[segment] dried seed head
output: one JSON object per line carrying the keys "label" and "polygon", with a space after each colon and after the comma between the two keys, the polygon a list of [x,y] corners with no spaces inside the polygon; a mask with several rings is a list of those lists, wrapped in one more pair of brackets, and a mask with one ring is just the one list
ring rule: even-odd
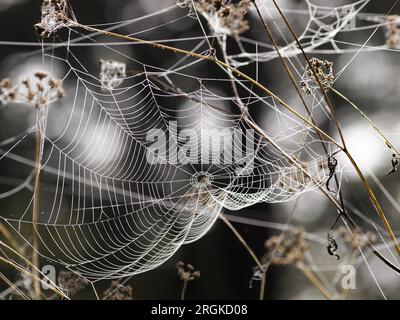
{"label": "dried seed head", "polygon": [[103,299],[108,300],[132,300],[133,298],[133,290],[131,286],[121,284],[117,279],[116,281],[112,281],[111,285],[108,289],[104,291],[103,295]]}
{"label": "dried seed head", "polygon": [[58,281],[60,286],[64,292],[68,295],[74,295],[83,289],[87,286],[89,282],[85,279],[81,277],[74,273],[67,271],[60,271],[58,278]]}
{"label": "dried seed head", "polygon": [[62,87],[58,87],[57,90],[57,95],[59,99],[64,98],[66,93],[65,92],[64,88]]}
{"label": "dried seed head", "polygon": [[27,100],[29,103],[33,103],[32,102],[35,97],[36,93],[31,90],[28,90],[27,96]]}
{"label": "dried seed head", "polygon": [[26,88],[30,88],[30,84],[29,79],[25,79],[21,81],[22,85],[26,87]]}
{"label": "dried seed head", "polygon": [[10,102],[14,102],[17,98],[18,94],[18,92],[16,88],[12,88],[8,93],[7,99],[8,98]]}
{"label": "dried seed head", "polygon": [[[245,18],[250,8],[252,0],[242,0],[235,3],[229,0],[194,0],[195,9],[202,15],[204,16],[212,30],[217,33],[222,33],[230,35],[237,35],[246,31],[249,27],[248,21]],[[189,7],[191,11],[194,11],[191,0],[178,0],[176,4],[180,7]]]}
{"label": "dried seed head", "polygon": [[41,71],[36,71],[32,77],[22,80],[19,85],[13,87],[12,82],[8,79],[0,80],[0,103],[15,102],[27,103],[33,105],[37,108],[45,106],[50,102],[61,98],[65,96],[65,92],[59,80],[50,78],[47,72]]}
{"label": "dried seed head", "polygon": [[12,82],[9,78],[5,78],[7,79],[0,80],[0,105],[6,103],[10,102],[14,102],[17,98],[18,94],[18,92],[17,88],[14,88]]}
{"label": "dried seed head", "polygon": [[57,88],[58,86],[59,88],[60,83],[60,82],[61,81],[57,80],[50,78],[48,82],[48,85],[53,89]]}
{"label": "dried seed head", "polygon": [[318,79],[323,89],[325,92],[329,91],[333,84],[334,79],[333,70],[333,63],[326,60],[322,61],[314,57],[309,60],[312,67],[312,70],[308,64],[307,66],[301,80],[300,84],[304,92],[308,95],[312,94],[316,89],[320,88],[318,81]]}
{"label": "dried seed head", "polygon": [[220,10],[222,7],[224,3],[224,0],[214,0],[214,3],[213,4],[216,11]]}
{"label": "dried seed head", "polygon": [[358,247],[362,248],[368,245],[368,243],[373,243],[377,241],[377,236],[373,233],[368,231],[363,233],[359,231],[355,230],[351,231],[349,230],[344,226],[340,226],[336,231],[339,236],[343,238],[343,239],[346,243],[350,244],[353,249],[357,249]]}
{"label": "dried seed head", "polygon": [[12,87],[12,83],[10,79],[9,78],[5,78],[5,79],[0,80],[0,89],[10,89]]}
{"label": "dried seed head", "polygon": [[265,258],[271,263],[277,265],[284,265],[295,264],[302,261],[304,257],[305,252],[309,249],[309,245],[303,237],[304,233],[301,229],[295,228],[297,229],[291,229],[283,234],[283,238],[280,236],[272,236],[265,242],[265,246],[267,250],[267,254]]}
{"label": "dried seed head", "polygon": [[177,271],[178,269],[178,274],[181,280],[185,282],[189,282],[197,279],[201,276],[200,271],[194,269],[193,265],[189,264],[185,265],[186,264],[181,261],[179,261],[176,265]]}

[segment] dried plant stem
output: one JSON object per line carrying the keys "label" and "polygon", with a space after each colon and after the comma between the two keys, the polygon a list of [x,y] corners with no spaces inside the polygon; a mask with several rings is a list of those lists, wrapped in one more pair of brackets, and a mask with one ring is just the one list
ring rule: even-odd
{"label": "dried plant stem", "polygon": [[185,300],[185,295],[188,283],[188,281],[183,281],[183,285],[181,293],[181,300]]}
{"label": "dried plant stem", "polygon": [[254,79],[246,74],[213,56],[210,56],[197,53],[178,48],[151,41],[124,35],[80,24],[80,23],[70,20],[70,25],[75,27],[84,29],[88,31],[98,33],[112,37],[129,41],[150,45],[157,48],[194,57],[201,60],[207,60],[225,68],[240,77],[248,81],[271,97],[286,109],[318,132],[320,132],[323,137],[337,146],[337,147],[342,148],[342,146],[333,138],[298,112],[291,107],[280,98],[264,86]]}
{"label": "dried plant stem", "polygon": [[367,120],[372,127],[375,132],[381,137],[388,147],[394,151],[400,157],[400,153],[396,148],[393,143],[390,142],[390,141],[380,130],[366,114],[353,102],[337,90],[332,87],[331,90],[337,95],[345,101],[361,114],[361,116]]}
{"label": "dried plant stem", "polygon": [[[292,84],[295,89],[297,94],[299,97],[313,124],[316,125],[316,123],[308,106],[297,84],[296,80],[287,63],[281,53],[277,42],[268,24],[262,15],[258,6],[255,0],[252,0],[254,6],[256,10],[258,16],[262,23],[263,27],[271,41],[274,49],[277,53],[280,60],[285,70],[289,77]],[[323,148],[327,154],[327,150],[325,144],[321,141]],[[323,140],[320,132],[318,132],[321,140]]]}
{"label": "dried plant stem", "polygon": [[266,284],[267,274],[268,268],[269,270],[270,263],[267,263],[267,264],[263,266],[261,279],[259,295],[259,300],[261,300],[261,301],[265,299]]}
{"label": "dried plant stem", "polygon": [[35,173],[34,196],[33,202],[32,225],[32,237],[33,235],[32,246],[33,250],[32,257],[32,263],[34,267],[32,271],[33,276],[32,281],[34,291],[35,299],[40,301],[41,297],[40,283],[37,281],[38,277],[39,262],[38,247],[39,246],[37,232],[37,225],[39,217],[40,205],[40,168],[41,146],[40,116],[40,108],[38,105],[36,108],[36,125],[35,148]]}
{"label": "dried plant stem", "polygon": [[296,265],[299,270],[301,270],[306,277],[321,293],[326,299],[331,300],[334,298],[331,292],[327,289],[325,287],[318,278],[304,263],[300,262],[299,261]]}
{"label": "dried plant stem", "polygon": [[225,223],[237,238],[248,252],[258,267],[262,270],[263,270],[263,266],[257,256],[244,239],[237,230],[232,224],[224,215],[222,212],[220,215],[220,219]]}
{"label": "dried plant stem", "polygon": [[394,233],[377,199],[368,182],[364,176],[358,165],[348,150],[343,150],[355,169],[358,175],[374,206],[375,210],[378,214],[393,243],[398,254],[400,257],[400,246]]}
{"label": "dried plant stem", "polygon": [[377,199],[368,182],[365,178],[362,172],[352,156],[346,147],[344,136],[340,125],[334,110],[317,74],[313,67],[309,58],[305,52],[299,40],[289,22],[279,6],[276,1],[277,0],[272,0],[274,4],[300,49],[304,57],[313,73],[315,78],[317,81],[326,102],[329,108],[343,144],[341,148],[348,158],[353,166],[362,183],[370,198],[376,211],[389,235],[392,241],[399,256],[400,256],[400,246],[386,217]]}

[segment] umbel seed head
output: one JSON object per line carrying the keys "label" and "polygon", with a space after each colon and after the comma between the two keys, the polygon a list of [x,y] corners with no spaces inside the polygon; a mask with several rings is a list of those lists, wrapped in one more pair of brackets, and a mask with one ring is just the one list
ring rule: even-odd
{"label": "umbel seed head", "polygon": [[47,38],[51,36],[55,31],[68,25],[68,8],[66,0],[44,0],[41,9],[41,21],[34,25],[35,30],[38,35],[43,38]]}
{"label": "umbel seed head", "polygon": [[30,104],[38,108],[46,106],[48,104],[64,97],[65,93],[61,81],[50,77],[46,71],[37,71],[29,78],[23,79],[19,84],[13,85],[10,79],[7,78],[0,81],[0,103],[18,102]]}

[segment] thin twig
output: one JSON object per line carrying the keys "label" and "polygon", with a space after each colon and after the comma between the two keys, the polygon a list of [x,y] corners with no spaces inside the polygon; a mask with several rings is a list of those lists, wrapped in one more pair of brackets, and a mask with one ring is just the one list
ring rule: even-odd
{"label": "thin twig", "polygon": [[344,100],[360,113],[362,117],[366,119],[372,127],[383,140],[387,146],[391,149],[399,156],[400,156],[399,152],[394,145],[381,131],[367,115],[353,102],[337,90],[336,89],[332,87],[331,90],[337,95]]}
{"label": "thin twig", "polygon": [[185,295],[188,283],[188,281],[183,281],[183,285],[181,293],[181,300],[185,300]]}
{"label": "thin twig", "polygon": [[300,262],[299,261],[296,265],[296,267],[300,270],[301,270],[306,277],[321,293],[326,299],[331,300],[334,298],[331,292],[327,289],[325,287],[312,271],[304,263]]}
{"label": "thin twig", "polygon": [[263,266],[257,256],[247,243],[246,241],[240,234],[237,230],[232,224],[224,215],[223,213],[220,213],[220,219],[226,224],[248,252],[254,261],[261,270],[263,270]]}
{"label": "thin twig", "polygon": [[[311,121],[316,125],[317,124],[308,106],[301,93],[294,76],[285,60],[280,52],[278,44],[268,24],[262,15],[257,4],[255,0],[252,0],[254,6],[266,32],[271,40],[272,44],[280,59],[297,93],[309,116]],[[355,224],[348,214],[345,206],[342,191],[339,185],[339,181],[336,175],[334,175],[336,187],[338,191],[339,198],[341,209],[337,207],[338,218],[343,217],[347,219],[350,223],[358,232],[363,233]],[[382,137],[390,148],[391,148],[400,155],[397,151],[394,146],[379,130],[368,118],[361,110],[349,100],[333,88],[332,89],[333,91],[344,99],[360,112],[371,124],[374,128]],[[368,240],[368,245],[374,254],[386,264],[390,267],[398,273],[400,270],[389,261],[380,254]],[[326,155],[329,155],[320,133],[318,131],[321,141],[321,143]]]}
{"label": "thin twig", "polygon": [[246,241],[232,224],[224,215],[223,213],[220,213],[219,217],[228,227],[248,252],[259,269],[262,274],[262,280],[261,282],[259,296],[259,300],[264,300],[265,285],[266,277],[265,267],[258,258],[257,256],[251,248]]}
{"label": "thin twig", "polygon": [[7,229],[3,223],[0,223],[0,233],[4,235],[4,236],[14,248],[22,252],[21,247],[14,237],[12,235],[8,229]]}
{"label": "thin twig", "polygon": [[28,297],[15,285],[2,273],[0,271],[0,277],[9,287],[12,291],[10,292],[15,291],[22,299],[26,300],[29,300],[29,297]]}

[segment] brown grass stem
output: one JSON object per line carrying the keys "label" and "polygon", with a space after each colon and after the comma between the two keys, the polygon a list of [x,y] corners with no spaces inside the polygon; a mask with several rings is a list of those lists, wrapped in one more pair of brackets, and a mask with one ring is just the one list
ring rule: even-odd
{"label": "brown grass stem", "polygon": [[327,289],[326,288],[310,268],[305,265],[305,264],[301,262],[297,262],[296,267],[300,270],[301,270],[306,277],[321,293],[326,299],[331,300],[334,298],[331,292]]}
{"label": "brown grass stem", "polygon": [[41,299],[41,294],[40,285],[38,281],[39,257],[38,251],[39,243],[37,233],[37,224],[39,220],[40,202],[40,168],[41,146],[40,112],[40,108],[38,105],[36,108],[36,121],[35,144],[35,171],[34,194],[33,204],[32,223],[32,246],[33,250],[32,255],[32,263],[34,267],[32,271],[33,276],[32,281],[35,297],[36,301]]}

